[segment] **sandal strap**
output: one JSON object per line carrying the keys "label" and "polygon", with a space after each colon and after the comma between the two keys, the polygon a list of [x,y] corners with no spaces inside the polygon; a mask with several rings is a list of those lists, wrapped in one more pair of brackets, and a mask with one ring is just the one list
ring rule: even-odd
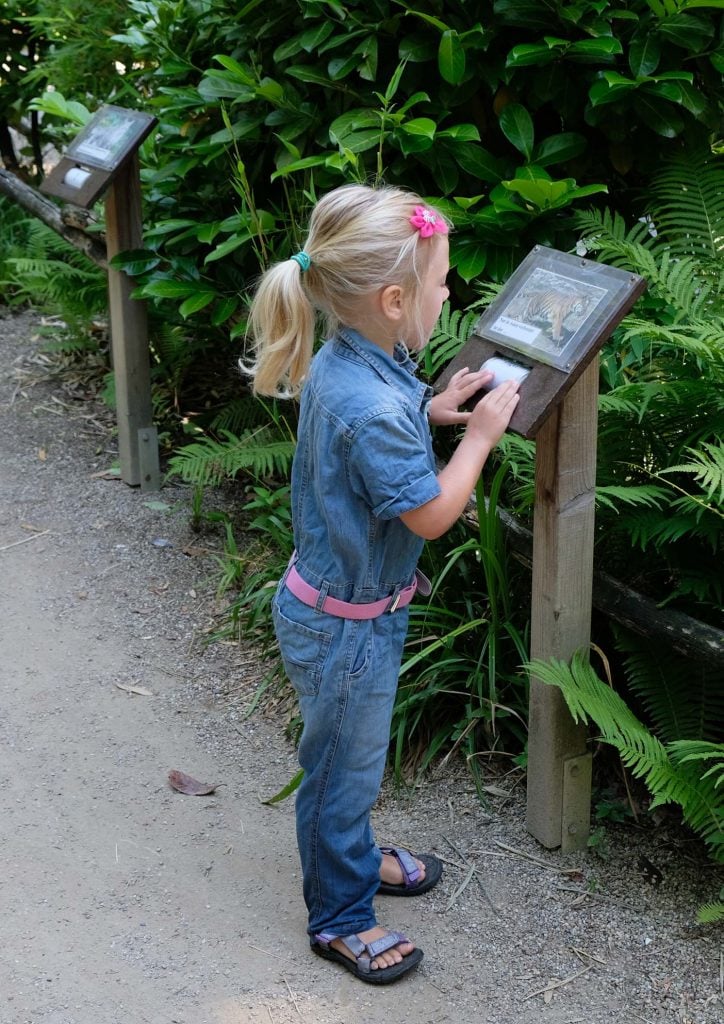
{"label": "sandal strap", "polygon": [[403,875],[403,882],[406,887],[413,887],[418,883],[421,877],[421,872],[414,857],[406,850],[390,846],[391,847],[380,847],[381,852],[392,856],[398,861]]}
{"label": "sandal strap", "polygon": [[318,933],[313,936],[315,942],[328,949],[332,940],[338,940],[353,954],[360,970],[364,973],[371,973],[371,961],[377,956],[403,942],[410,942],[404,934],[394,931],[370,943],[364,943],[357,934],[342,936],[326,932]]}
{"label": "sandal strap", "polygon": [[409,941],[405,935],[399,932],[389,932],[388,934],[370,943],[366,944],[366,949],[368,954],[371,959],[403,942]]}

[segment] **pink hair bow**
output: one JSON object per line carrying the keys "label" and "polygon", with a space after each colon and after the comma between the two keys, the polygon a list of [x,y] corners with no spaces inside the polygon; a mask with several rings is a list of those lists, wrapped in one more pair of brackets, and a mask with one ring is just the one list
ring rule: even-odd
{"label": "pink hair bow", "polygon": [[443,218],[436,214],[426,207],[422,206],[417,206],[413,215],[410,219],[410,223],[414,228],[418,229],[421,237],[426,238],[430,237],[435,233],[448,234],[448,227]]}

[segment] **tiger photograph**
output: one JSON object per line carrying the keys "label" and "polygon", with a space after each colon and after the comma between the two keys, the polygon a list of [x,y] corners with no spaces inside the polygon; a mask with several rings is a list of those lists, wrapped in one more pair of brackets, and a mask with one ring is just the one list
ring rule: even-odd
{"label": "tiger photograph", "polygon": [[559,353],[570,341],[605,295],[606,290],[539,268],[533,272],[505,309],[504,317],[538,329],[540,333],[536,340],[536,346]]}

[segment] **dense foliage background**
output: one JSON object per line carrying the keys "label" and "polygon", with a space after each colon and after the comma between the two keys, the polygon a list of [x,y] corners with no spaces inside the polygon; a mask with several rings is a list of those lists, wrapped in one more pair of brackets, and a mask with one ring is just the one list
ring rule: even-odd
{"label": "dense foliage background", "polygon": [[[235,591],[235,619],[266,637],[268,586],[290,551],[287,471],[294,445],[294,406],[252,401],[235,368],[243,347],[246,301],[261,268],[299,247],[310,207],[321,192],[349,180],[399,182],[442,204],[452,220],[453,297],[424,361],[431,378],[463,341],[479,308],[536,242],[585,253],[646,275],[649,289],[602,354],[597,541],[597,562],[651,598],[721,628],[724,483],[724,177],[722,120],[724,37],[721,2],[696,0],[438,2],[393,0],[200,0],[115,2],[7,0],[0,17],[0,151],[5,166],[37,183],[48,143],[60,147],[102,102],[142,107],[158,116],[158,132],[144,144],[145,248],[120,258],[151,308],[156,412],[170,447],[185,430],[193,440],[174,455],[172,468],[199,488],[237,477],[249,485],[245,524],[259,543],[240,556],[234,522],[224,523],[223,585]],[[534,444],[508,434],[478,496],[479,521],[473,532],[463,523],[425,554],[437,584],[431,603],[415,610],[393,734],[396,769],[403,775],[452,750],[464,752],[473,771],[486,750],[524,751],[529,577],[502,541],[495,509],[503,505],[525,523],[531,516]],[[594,638],[608,653],[618,688],[662,741],[697,740],[713,744],[722,763],[722,665],[685,659],[599,619]],[[0,286],[6,302],[47,302],[63,312],[81,346],[83,314],[103,309],[104,278],[4,200],[0,205]],[[19,129],[29,144],[20,152],[8,128]],[[203,521],[202,491],[197,488],[193,516]],[[442,452],[454,439],[442,430],[437,439]]]}

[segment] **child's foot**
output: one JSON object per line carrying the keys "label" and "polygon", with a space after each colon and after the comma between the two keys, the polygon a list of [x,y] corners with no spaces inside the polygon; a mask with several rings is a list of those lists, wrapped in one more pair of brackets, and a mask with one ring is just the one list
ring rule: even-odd
{"label": "child's foot", "polygon": [[[391,949],[380,954],[372,960],[370,966],[371,970],[381,970],[399,963],[415,949],[414,943],[408,941],[399,943]],[[388,930],[378,925],[371,929],[356,934],[363,943],[372,943],[388,934]],[[354,957],[351,952],[340,939],[335,939],[330,942],[330,946],[354,962]]]}
{"label": "child's foot", "polygon": [[403,896],[414,896],[423,894],[431,889],[439,882],[443,872],[443,865],[440,859],[429,853],[414,855],[405,849],[391,846],[380,846],[382,856],[378,893],[382,895]]}
{"label": "child's foot", "polygon": [[[400,885],[404,883],[404,878],[401,866],[398,859],[394,856],[389,854],[383,853],[380,869],[380,878],[382,882],[394,885]],[[414,858],[416,864],[420,872],[420,876],[418,885],[424,880],[426,872],[426,866],[420,859]]]}

